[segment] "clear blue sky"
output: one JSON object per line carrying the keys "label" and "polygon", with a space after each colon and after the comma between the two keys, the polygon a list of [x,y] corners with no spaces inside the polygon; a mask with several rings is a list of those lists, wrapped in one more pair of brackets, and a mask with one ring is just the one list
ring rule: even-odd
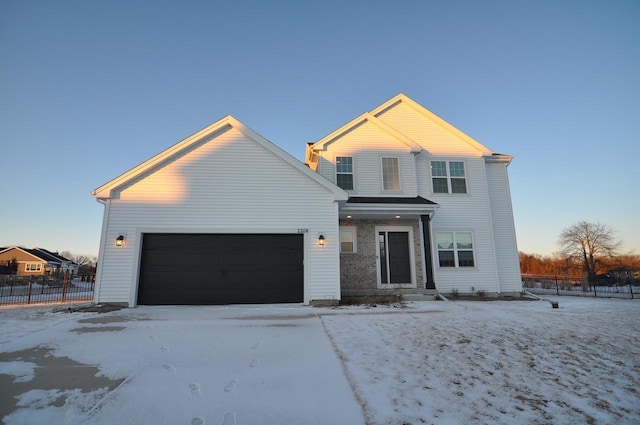
{"label": "clear blue sky", "polygon": [[16,244],[95,256],[98,250],[103,208],[90,194],[91,190],[229,113],[301,160],[306,142],[319,139],[351,119],[402,92],[495,151],[516,156],[509,169],[519,249],[529,253],[549,254],[557,250],[557,239],[561,229],[580,220],[599,221],[614,227],[627,250],[640,254],[640,6],[639,0],[354,1],[8,1],[0,1],[0,246]]}

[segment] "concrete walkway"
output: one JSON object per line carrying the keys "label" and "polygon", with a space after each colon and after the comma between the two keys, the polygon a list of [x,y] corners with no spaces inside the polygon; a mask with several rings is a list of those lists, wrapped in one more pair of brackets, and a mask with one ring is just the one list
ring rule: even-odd
{"label": "concrete walkway", "polygon": [[0,344],[0,413],[6,423],[133,424],[211,424],[222,425],[247,424],[363,424],[363,416],[315,308],[295,305],[272,306],[173,307],[142,307],[105,313],[45,313],[31,327],[22,323],[24,333]]}

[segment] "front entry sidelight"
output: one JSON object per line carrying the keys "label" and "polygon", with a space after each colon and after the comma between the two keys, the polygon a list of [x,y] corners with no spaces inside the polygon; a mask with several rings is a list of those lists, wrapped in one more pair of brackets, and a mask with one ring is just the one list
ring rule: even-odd
{"label": "front entry sidelight", "polygon": [[378,249],[379,280],[382,285],[412,284],[411,261],[411,243],[410,233],[406,231],[377,231],[378,242],[377,251]]}

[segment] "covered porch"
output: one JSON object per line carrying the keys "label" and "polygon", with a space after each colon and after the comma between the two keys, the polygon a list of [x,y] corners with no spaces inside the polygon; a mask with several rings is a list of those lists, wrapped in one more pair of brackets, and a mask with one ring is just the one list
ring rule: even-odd
{"label": "covered porch", "polygon": [[339,216],[341,249],[340,258],[340,280],[342,299],[346,301],[393,301],[401,299],[418,299],[435,295],[436,291],[433,269],[433,258],[431,250],[431,219],[438,208],[438,204],[421,197],[351,197],[345,202],[341,203]]}

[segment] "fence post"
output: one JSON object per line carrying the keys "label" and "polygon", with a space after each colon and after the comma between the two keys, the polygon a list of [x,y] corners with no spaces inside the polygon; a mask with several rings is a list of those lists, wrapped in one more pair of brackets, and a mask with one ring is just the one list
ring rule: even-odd
{"label": "fence post", "polygon": [[68,272],[65,272],[63,277],[63,281],[62,300],[60,301],[65,302],[66,298],[66,294],[68,283]]}
{"label": "fence post", "polygon": [[28,293],[28,297],[27,304],[30,304],[31,294],[32,290],[33,276],[32,274],[29,279]]}
{"label": "fence post", "polygon": [[634,299],[633,294],[632,286],[633,285],[629,284],[631,296],[631,299]]}
{"label": "fence post", "polygon": [[558,277],[556,274],[555,278],[556,290],[558,297],[559,295],[559,290],[558,281]]}

